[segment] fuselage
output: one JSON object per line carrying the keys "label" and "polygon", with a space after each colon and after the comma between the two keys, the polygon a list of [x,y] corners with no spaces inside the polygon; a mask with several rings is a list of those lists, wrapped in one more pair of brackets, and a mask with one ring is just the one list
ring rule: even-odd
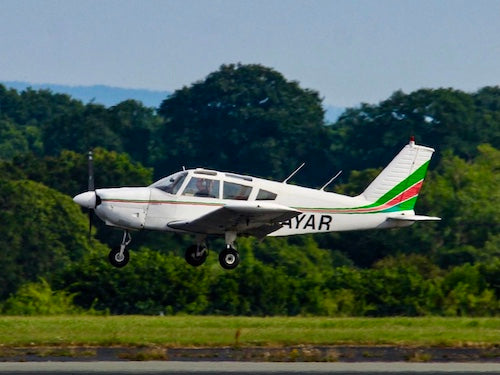
{"label": "fuselage", "polygon": [[[224,172],[201,169],[193,169],[179,172],[164,178],[147,187],[130,187],[99,189],[95,190],[95,212],[106,224],[126,229],[145,229],[163,231],[180,231],[169,226],[169,223],[193,220],[220,208],[238,202],[267,202],[289,207],[301,212],[298,216],[281,223],[282,227],[269,235],[274,236],[381,228],[410,225],[411,222],[387,221],[392,214],[389,207],[375,205],[361,196],[354,197],[253,177]],[[407,210],[408,215],[414,214],[413,210]],[[406,213],[399,211],[398,216]],[[83,196],[92,192],[79,195]]]}

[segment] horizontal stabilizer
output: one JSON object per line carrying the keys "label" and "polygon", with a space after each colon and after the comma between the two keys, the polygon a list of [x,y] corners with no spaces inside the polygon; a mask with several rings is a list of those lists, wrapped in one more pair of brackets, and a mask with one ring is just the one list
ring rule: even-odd
{"label": "horizontal stabilizer", "polygon": [[401,215],[397,216],[389,217],[388,220],[405,221],[409,221],[413,222],[420,221],[439,221],[442,219],[438,217],[427,216],[421,215]]}

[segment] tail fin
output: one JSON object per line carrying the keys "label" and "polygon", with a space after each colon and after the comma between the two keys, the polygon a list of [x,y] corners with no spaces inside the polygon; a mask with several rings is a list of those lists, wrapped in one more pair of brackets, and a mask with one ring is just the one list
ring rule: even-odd
{"label": "tail fin", "polygon": [[361,196],[378,206],[382,205],[387,207],[386,211],[393,211],[412,210],[415,204],[430,162],[434,149],[423,146],[416,145],[412,137],[410,141],[366,189]]}

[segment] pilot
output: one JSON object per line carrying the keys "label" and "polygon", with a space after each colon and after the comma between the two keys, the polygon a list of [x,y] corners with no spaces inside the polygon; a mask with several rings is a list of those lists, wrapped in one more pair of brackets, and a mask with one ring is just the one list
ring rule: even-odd
{"label": "pilot", "polygon": [[210,182],[208,180],[204,179],[198,179],[196,183],[197,191],[195,194],[195,196],[204,197],[208,197],[209,195],[209,186]]}

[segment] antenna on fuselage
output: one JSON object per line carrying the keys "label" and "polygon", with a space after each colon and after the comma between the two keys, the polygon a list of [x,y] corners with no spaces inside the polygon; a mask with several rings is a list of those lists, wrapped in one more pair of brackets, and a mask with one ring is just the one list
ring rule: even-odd
{"label": "antenna on fuselage", "polygon": [[324,191],[324,189],[338,177],[342,172],[342,170],[341,170],[334,176],[325,184],[318,190],[323,191]]}
{"label": "antenna on fuselage", "polygon": [[305,164],[305,162],[303,162],[300,166],[291,173],[291,174],[282,182],[286,184],[288,180],[289,180],[302,168]]}

